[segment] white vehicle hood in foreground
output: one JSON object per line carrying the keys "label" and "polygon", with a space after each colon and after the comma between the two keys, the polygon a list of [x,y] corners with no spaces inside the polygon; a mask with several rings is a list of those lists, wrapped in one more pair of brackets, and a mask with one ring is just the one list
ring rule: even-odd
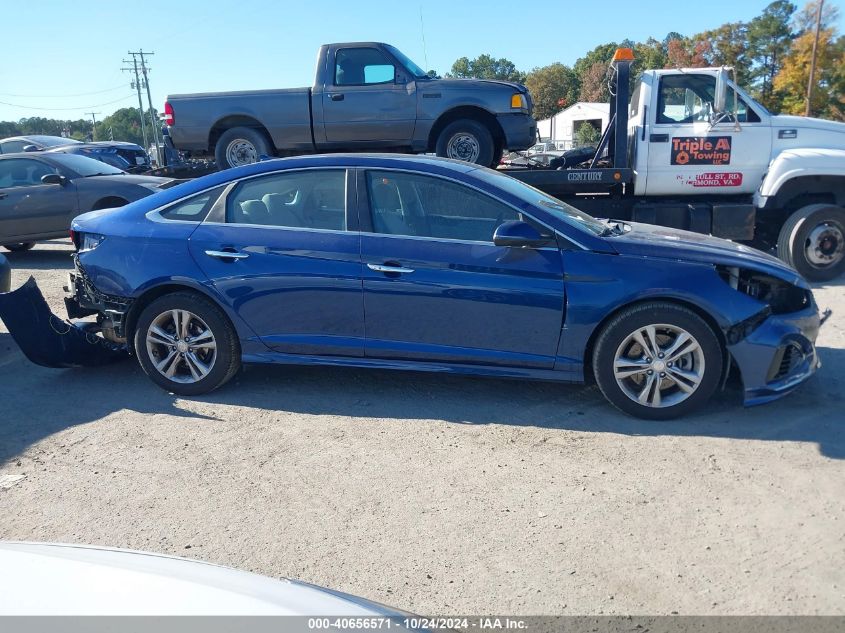
{"label": "white vehicle hood in foreground", "polygon": [[19,615],[277,615],[398,616],[402,614],[372,602],[291,580],[278,580],[217,565],[158,554],[78,545],[2,542],[0,546],[0,616]]}

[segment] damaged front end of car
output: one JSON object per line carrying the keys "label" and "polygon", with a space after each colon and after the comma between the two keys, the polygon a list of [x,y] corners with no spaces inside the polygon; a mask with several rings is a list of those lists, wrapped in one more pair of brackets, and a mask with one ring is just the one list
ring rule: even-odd
{"label": "damaged front end of car", "polygon": [[720,277],[735,290],[762,303],[760,311],[727,329],[725,336],[728,349],[741,375],[744,389],[744,405],[749,406],[762,404],[786,395],[813,375],[821,364],[816,351],[815,343],[820,327],[829,316],[830,310],[821,316],[809,286],[797,276],[791,281],[763,272],[736,266],[718,265],[716,270]]}

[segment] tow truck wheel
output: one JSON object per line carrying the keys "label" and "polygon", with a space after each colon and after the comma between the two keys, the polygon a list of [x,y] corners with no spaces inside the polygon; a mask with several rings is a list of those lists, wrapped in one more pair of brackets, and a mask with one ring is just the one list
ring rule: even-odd
{"label": "tow truck wheel", "polygon": [[4,248],[11,252],[16,252],[27,251],[31,249],[35,246],[35,242],[24,242],[26,243],[5,244]]}
{"label": "tow truck wheel", "polygon": [[784,224],[779,235],[777,247],[778,257],[791,265],[809,281],[825,281],[833,279],[845,272],[845,208],[827,204],[812,204],[795,211]]}
{"label": "tow truck wheel", "polygon": [[470,119],[459,119],[446,126],[439,134],[436,145],[436,152],[437,156],[461,160],[485,166],[495,166],[500,157],[494,156],[495,150],[493,137],[489,130],[483,123]]}
{"label": "tow truck wheel", "polygon": [[219,138],[215,146],[215,160],[220,170],[259,162],[261,155],[272,156],[272,149],[269,142],[260,131],[245,127],[236,127],[225,131]]}
{"label": "tow truck wheel", "polygon": [[207,393],[223,385],[238,371],[241,361],[240,347],[236,332],[222,311],[208,299],[189,292],[178,292],[163,296],[153,301],[142,311],[135,328],[134,349],[143,370],[151,380],[167,391],[180,395],[191,396]]}

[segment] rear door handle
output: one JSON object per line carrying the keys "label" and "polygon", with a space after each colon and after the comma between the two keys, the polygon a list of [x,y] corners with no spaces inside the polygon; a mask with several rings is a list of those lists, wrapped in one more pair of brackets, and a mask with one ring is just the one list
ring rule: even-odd
{"label": "rear door handle", "polygon": [[248,257],[248,254],[234,251],[228,251],[206,250],[205,254],[211,257],[222,259],[229,259],[233,260],[244,259]]}
{"label": "rear door handle", "polygon": [[368,263],[367,265],[369,269],[377,272],[388,273],[397,273],[402,274],[413,273],[414,269],[399,266],[383,265],[374,264]]}
{"label": "rear door handle", "polygon": [[330,99],[333,101],[343,101],[344,99],[344,94],[340,93],[332,93],[334,94],[330,94]]}

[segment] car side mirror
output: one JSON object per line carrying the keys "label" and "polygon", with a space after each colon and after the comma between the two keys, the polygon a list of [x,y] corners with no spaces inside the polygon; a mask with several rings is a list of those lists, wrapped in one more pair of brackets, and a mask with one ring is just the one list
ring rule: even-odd
{"label": "car side mirror", "polygon": [[41,177],[41,181],[43,184],[50,185],[54,184],[64,186],[67,184],[68,180],[66,177],[55,173],[45,174],[45,175]]}
{"label": "car side mirror", "polygon": [[502,224],[494,230],[493,243],[498,246],[529,248],[537,248],[548,244],[550,239],[541,235],[537,229],[532,225],[523,221],[509,221]]}
{"label": "car side mirror", "polygon": [[33,152],[40,151],[38,147],[34,145],[27,145],[22,148],[23,153],[24,152]]}
{"label": "car side mirror", "polygon": [[729,69],[723,67],[718,70],[716,77],[716,83],[713,106],[714,114],[718,115],[726,112],[726,103],[728,91]]}

